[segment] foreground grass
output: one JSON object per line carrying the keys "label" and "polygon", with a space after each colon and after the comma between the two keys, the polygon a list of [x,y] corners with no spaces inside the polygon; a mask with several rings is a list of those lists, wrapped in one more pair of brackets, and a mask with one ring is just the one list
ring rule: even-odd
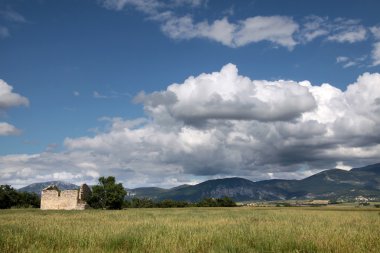
{"label": "foreground grass", "polygon": [[117,211],[51,211],[29,210],[0,210],[0,252],[345,252],[380,252],[380,210],[357,210],[317,208],[186,208],[184,209],[133,209]]}

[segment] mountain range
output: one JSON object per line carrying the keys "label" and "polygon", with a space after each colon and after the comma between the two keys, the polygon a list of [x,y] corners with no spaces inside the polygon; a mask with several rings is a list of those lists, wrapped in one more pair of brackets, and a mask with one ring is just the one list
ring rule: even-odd
{"label": "mountain range", "polygon": [[66,190],[79,189],[79,186],[77,185],[61,181],[47,181],[49,182],[34,183],[24,187],[23,187],[17,190],[19,191],[26,192],[33,192],[38,194],[39,196],[41,193],[42,189],[43,189],[51,185],[55,185],[61,190]]}
{"label": "mountain range", "polygon": [[[149,198],[155,200],[171,199],[175,200],[194,201],[198,201],[203,198],[208,197],[218,198],[225,196],[231,197],[236,201],[264,201],[294,199],[310,199],[351,200],[356,198],[354,197],[362,196],[376,200],[380,200],[380,163],[363,167],[351,169],[350,171],[335,169],[326,170],[301,180],[286,180],[278,179],[259,181],[255,182],[242,178],[229,178],[209,180],[195,185],[181,185],[170,189],[166,189],[155,187],[144,187],[132,189],[126,189],[128,193],[127,200],[134,197],[143,198]],[[55,184],[61,189],[72,189],[78,186],[57,181],[38,183],[30,185],[18,190],[21,191],[35,192],[39,194],[44,187],[51,184]]]}

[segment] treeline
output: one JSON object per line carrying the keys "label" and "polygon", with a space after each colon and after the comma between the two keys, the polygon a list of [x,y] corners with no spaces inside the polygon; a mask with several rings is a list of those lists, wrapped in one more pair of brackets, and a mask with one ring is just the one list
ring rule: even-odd
{"label": "treeline", "polygon": [[37,194],[33,193],[25,192],[19,192],[13,188],[9,185],[0,185],[0,209],[6,209],[14,207],[19,208],[30,208],[28,207],[39,208],[40,206],[40,198]]}
{"label": "treeline", "polygon": [[123,208],[173,208],[196,207],[233,207],[237,205],[231,198],[227,197],[221,198],[205,198],[198,202],[193,203],[191,202],[171,200],[154,201],[148,198],[134,198],[130,201],[125,201],[123,204]]}
{"label": "treeline", "polygon": [[[237,205],[230,197],[216,198],[205,198],[198,202],[193,203],[184,201],[168,200],[157,201],[147,198],[133,198],[131,201],[125,200],[126,192],[121,182],[117,184],[115,178],[111,176],[112,177],[100,177],[98,180],[98,184],[92,187],[92,195],[88,202],[91,207],[95,209],[111,209],[134,208],[166,208],[203,207],[233,207]],[[19,192],[9,185],[0,185],[0,209],[13,208],[11,207],[26,208],[30,207],[39,208],[40,206],[40,197],[35,193],[23,192]]]}

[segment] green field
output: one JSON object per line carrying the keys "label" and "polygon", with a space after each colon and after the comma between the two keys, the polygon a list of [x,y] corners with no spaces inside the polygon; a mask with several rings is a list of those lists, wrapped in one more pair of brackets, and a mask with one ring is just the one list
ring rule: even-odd
{"label": "green field", "polygon": [[318,208],[256,208],[242,207],[240,208],[195,208],[173,209],[132,209],[116,211],[101,211],[97,210],[81,211],[59,211],[21,210],[0,210],[0,252],[345,252],[380,252],[380,209]]}

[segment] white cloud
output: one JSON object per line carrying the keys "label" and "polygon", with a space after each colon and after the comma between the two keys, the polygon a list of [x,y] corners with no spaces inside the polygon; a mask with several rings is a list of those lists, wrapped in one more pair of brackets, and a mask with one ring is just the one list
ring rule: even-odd
{"label": "white cloud", "polygon": [[18,106],[23,105],[28,107],[29,103],[28,99],[18,94],[13,92],[13,87],[9,85],[4,81],[0,79],[0,110],[4,110],[10,107]]}
{"label": "white cloud", "polygon": [[372,54],[371,56],[373,61],[372,66],[376,66],[380,65],[380,26],[374,26],[370,28],[370,30],[372,33],[375,39],[378,40],[378,41],[373,44]]}
{"label": "white cloud", "polygon": [[[167,89],[147,94],[142,93],[135,99],[143,104],[147,114],[147,118],[132,120],[117,118],[110,118],[105,122],[108,126],[104,131],[96,133],[92,136],[65,139],[65,151],[57,153],[49,152],[33,155],[0,156],[0,175],[5,183],[20,185],[38,181],[61,178],[74,182],[95,182],[98,175],[114,175],[128,187],[153,185],[166,187],[188,182],[228,176],[241,176],[255,180],[273,177],[298,178],[309,175],[322,169],[370,164],[378,161],[380,146],[380,73],[365,73],[343,91],[328,84],[313,85],[309,82],[255,80],[239,75],[235,66],[228,64],[219,71],[187,78],[183,83],[169,85]],[[28,167],[28,178],[18,172]]]}
{"label": "white cloud", "polygon": [[203,5],[205,2],[205,0],[172,0],[168,1],[150,0],[100,0],[100,2],[105,8],[118,11],[125,9],[129,5],[146,14],[152,15],[156,15],[164,9],[169,9],[182,6],[198,7]]}
{"label": "white cloud", "polygon": [[80,96],[80,92],[76,91],[73,91],[73,95],[76,96]]}
{"label": "white cloud", "polygon": [[352,19],[340,18],[336,18],[332,22],[328,22],[324,25],[330,30],[330,34],[327,38],[328,41],[332,41],[340,43],[353,43],[363,41],[367,39],[367,29],[361,24],[360,20]]}
{"label": "white cloud", "polygon": [[174,84],[168,87],[166,91],[155,93],[148,95],[143,94],[138,97],[144,104],[145,110],[155,118],[170,117],[189,123],[194,123],[210,119],[224,119],[247,120],[270,121],[292,120],[296,118],[304,112],[314,109],[316,105],[313,97],[307,88],[295,82],[281,80],[273,82],[265,81],[253,81],[238,75],[238,71],[235,65],[229,64],[222,68],[220,72],[216,72],[211,74],[203,74],[195,78],[190,76],[182,85]]}
{"label": "white cloud", "polygon": [[162,31],[171,38],[176,39],[183,39],[206,38],[223,44],[230,47],[238,47],[257,42],[266,41],[291,49],[298,43],[294,40],[293,35],[298,29],[298,24],[293,21],[292,18],[283,16],[260,16],[252,17],[232,23],[225,17],[211,22],[206,21],[196,22],[191,15],[177,16],[171,10],[176,7],[184,5],[194,7],[202,6],[207,1],[199,0],[175,0],[166,2],[155,0],[103,0],[101,2],[105,8],[116,10],[121,10],[128,6],[132,6],[138,10],[148,15],[150,19],[160,22]]}
{"label": "white cloud", "polygon": [[14,126],[8,123],[4,122],[0,122],[0,136],[2,136],[17,135],[21,133],[21,131]]}
{"label": "white cloud", "polygon": [[272,174],[275,167],[279,172],[292,171],[286,164],[299,168],[298,164],[311,163],[316,160],[321,160],[333,167],[337,160],[346,163],[354,162],[341,153],[342,147],[349,153],[370,161],[377,159],[374,151],[369,152],[363,150],[377,150],[376,142],[380,133],[378,114],[380,110],[380,74],[364,74],[344,92],[328,84],[313,86],[307,81],[298,83],[293,81],[258,81],[237,75],[237,69],[232,65],[226,65],[221,71],[189,78],[182,84],[174,84],[168,87],[166,91],[140,95],[137,99],[144,104],[145,109],[152,119],[142,125],[120,127],[120,119],[116,120],[108,132],[99,134],[92,138],[66,139],[65,144],[71,150],[93,150],[97,153],[109,153],[133,162],[125,167],[136,168],[144,168],[139,164],[139,160],[155,168],[169,166],[167,173],[173,175],[179,170],[182,174],[203,175],[225,174],[234,175],[260,175],[270,168]]}
{"label": "white cloud", "polygon": [[343,65],[343,68],[347,68],[352,67],[357,65],[357,63],[353,61],[350,61],[346,63]]}
{"label": "white cloud", "polygon": [[365,55],[357,58],[353,58],[345,56],[338,56],[336,59],[336,63],[341,64],[343,68],[347,68],[355,66],[357,66],[361,67],[366,65],[367,55]]}
{"label": "white cloud", "polygon": [[62,181],[73,179],[80,178],[83,176],[80,174],[74,174],[67,172],[55,172],[50,175],[46,175],[41,177],[41,179],[47,178],[51,178],[52,175],[53,180],[64,180]]}
{"label": "white cloud", "polygon": [[101,176],[97,171],[90,170],[86,172],[85,175],[93,178],[96,180]]}
{"label": "white cloud", "polygon": [[227,18],[216,20],[210,24],[206,21],[195,23],[191,16],[185,16],[180,18],[174,17],[169,18],[162,26],[163,32],[173,39],[181,39],[205,38],[219,42],[227,46],[234,47],[238,47],[253,43],[264,41],[269,41],[277,45],[283,46],[292,49],[297,43],[292,37],[299,27],[291,18],[282,16],[267,16],[269,17],[258,16],[241,20],[236,23],[230,23]]}
{"label": "white cloud", "polygon": [[100,0],[99,2],[106,8],[108,9],[115,10],[122,10],[128,2],[128,0]]}
{"label": "white cloud", "polygon": [[97,169],[97,167],[95,163],[85,162],[81,162],[76,165],[81,168],[85,168],[86,170],[86,168],[91,169]]}
{"label": "white cloud", "polygon": [[[363,41],[368,38],[368,31],[370,29],[376,39],[378,32],[378,27],[372,27],[368,29],[362,25],[360,20],[343,18],[336,18],[331,20],[327,17],[321,17],[313,15],[305,17],[301,23],[294,21],[292,17],[286,16],[257,16],[231,22],[225,16],[221,18],[208,21],[209,20],[196,21],[193,16],[188,14],[178,15],[175,10],[181,6],[192,7],[206,6],[208,1],[200,0],[173,0],[169,1],[149,0],[101,0],[102,5],[106,8],[119,11],[125,9],[130,6],[147,15],[149,19],[159,23],[164,34],[173,39],[180,40],[188,40],[198,38],[202,38],[217,42],[229,47],[235,48],[264,41],[271,42],[273,45],[285,47],[291,50],[297,45],[301,43],[305,44],[322,37],[324,41],[340,43],[355,43]],[[355,60],[347,63],[343,66],[345,68],[360,65]]]}
{"label": "white cloud", "polygon": [[194,23],[193,19],[189,16],[185,16],[180,18],[174,17],[167,20],[161,27],[162,31],[170,37],[174,39],[184,39],[203,38],[207,38],[221,43],[227,46],[233,46],[233,34],[236,28],[235,25],[231,24],[226,18],[219,20],[217,20],[210,24],[206,21],[198,23]]}
{"label": "white cloud", "polygon": [[103,99],[104,98],[109,98],[107,96],[103,95],[96,91],[93,91],[93,97],[95,98],[99,98]]}
{"label": "white cloud", "polygon": [[343,43],[345,42],[352,43],[358,42],[366,40],[367,33],[366,29],[362,26],[358,26],[358,27],[351,28],[350,30],[345,30],[340,32],[336,34],[331,35],[327,37],[327,40],[332,41]]}
{"label": "white cloud", "polygon": [[198,7],[203,5],[207,3],[207,0],[172,0],[168,1],[150,0],[100,0],[99,2],[107,9],[115,10],[119,11],[124,9],[127,5],[134,6],[138,10],[143,12],[147,14],[157,14],[160,9],[166,8],[173,8],[183,6]]}
{"label": "white cloud", "polygon": [[311,41],[317,38],[328,34],[330,29],[326,27],[327,19],[327,18],[316,16],[307,16],[306,18],[305,16],[305,21],[303,22],[299,37],[302,42],[306,43]]}
{"label": "white cloud", "polygon": [[335,168],[348,171],[352,169],[352,167],[350,166],[345,165],[342,161],[338,161],[335,167]]}
{"label": "white cloud", "polygon": [[[129,93],[125,92],[120,92],[112,90],[112,91],[107,92],[107,94],[104,94],[97,91],[93,91],[93,98],[100,99],[114,99],[127,96],[127,97],[131,97],[131,95]],[[79,93],[78,91],[78,95],[80,95]]]}
{"label": "white cloud", "polygon": [[165,6],[165,4],[159,1],[155,0],[105,0],[104,3],[105,7],[110,9],[121,10],[127,5],[129,5],[133,6],[138,10],[144,13],[149,14],[157,14],[158,10],[159,9]]}
{"label": "white cloud", "polygon": [[206,2],[208,1],[202,0],[172,0],[172,1],[175,6],[179,6],[186,5],[193,7],[198,7],[202,5]]}
{"label": "white cloud", "polygon": [[260,16],[255,16],[239,22],[240,23],[240,27],[238,31],[236,31],[235,38],[235,42],[236,46],[240,46],[248,44],[254,42],[258,42],[266,40],[285,47],[292,48],[298,43],[293,39],[293,35],[298,29],[298,24],[295,23],[292,18],[287,17],[283,16],[270,16],[266,17]]}
{"label": "white cloud", "polygon": [[327,17],[322,17],[311,15],[313,16],[306,16],[304,22],[300,30],[299,38],[302,42],[307,43],[319,37],[324,37],[327,41],[341,43],[354,43],[366,40],[367,38],[367,30],[364,26],[360,24],[360,20],[348,19],[342,18],[338,18],[331,20]]}
{"label": "white cloud", "polygon": [[373,66],[377,66],[380,65],[380,42],[377,42],[373,44],[372,56],[373,62]]}
{"label": "white cloud", "polygon": [[344,63],[348,61],[349,61],[349,57],[343,56],[339,56],[336,58],[336,62],[339,63]]}
{"label": "white cloud", "polygon": [[380,40],[380,26],[374,26],[370,28],[370,30],[375,38],[375,39]]}
{"label": "white cloud", "polygon": [[[27,106],[29,105],[29,100],[26,98],[18,94],[13,92],[13,87],[9,85],[4,81],[0,79],[0,113],[5,112],[8,108],[22,105]],[[0,136],[17,135],[21,133],[21,130],[18,129],[14,126],[8,123],[4,122],[0,122]]]}

